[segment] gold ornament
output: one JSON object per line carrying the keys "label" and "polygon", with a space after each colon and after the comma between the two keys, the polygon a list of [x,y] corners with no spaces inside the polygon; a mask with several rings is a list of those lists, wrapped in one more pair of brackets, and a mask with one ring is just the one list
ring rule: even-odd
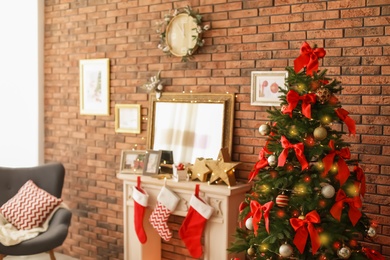
{"label": "gold ornament", "polygon": [[206,182],[211,171],[207,166],[206,163],[207,160],[202,158],[197,158],[194,165],[188,167],[192,173],[191,178],[193,180],[199,179],[202,182]]}
{"label": "gold ornament", "polygon": [[320,141],[324,140],[327,136],[327,132],[326,128],[325,128],[321,126],[316,128],[315,127],[315,131],[314,129],[313,135],[316,140]]}
{"label": "gold ornament", "polygon": [[208,160],[207,159],[206,164],[211,170],[212,171],[210,179],[210,183],[212,183],[220,179],[228,185],[233,187],[236,183],[234,171],[235,167],[241,163],[239,162],[231,162],[230,157],[226,151],[226,149],[221,149],[220,154],[219,152],[218,160]]}
{"label": "gold ornament", "polygon": [[254,254],[256,253],[254,248],[253,247],[250,247],[249,249],[248,247],[247,254],[250,256],[256,255]]}

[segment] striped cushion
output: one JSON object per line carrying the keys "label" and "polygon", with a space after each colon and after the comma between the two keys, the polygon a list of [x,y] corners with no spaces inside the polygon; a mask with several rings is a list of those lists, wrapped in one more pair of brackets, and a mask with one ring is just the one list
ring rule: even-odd
{"label": "striped cushion", "polygon": [[29,180],[20,188],[17,194],[0,207],[0,211],[6,219],[18,229],[26,230],[41,226],[52,211],[57,206],[63,201],[36,186],[32,180]]}

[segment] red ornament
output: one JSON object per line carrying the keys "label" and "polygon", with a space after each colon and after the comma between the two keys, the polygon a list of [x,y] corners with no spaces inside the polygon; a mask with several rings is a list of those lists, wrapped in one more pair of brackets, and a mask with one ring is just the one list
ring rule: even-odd
{"label": "red ornament", "polygon": [[280,207],[284,207],[288,206],[289,202],[289,198],[288,196],[284,194],[281,194],[276,197],[276,205]]}
{"label": "red ornament", "polygon": [[274,179],[278,176],[278,171],[274,170],[270,170],[269,173],[271,178]]}
{"label": "red ornament", "polygon": [[304,140],[305,144],[310,147],[314,146],[316,143],[316,142],[313,135],[309,134],[311,135],[306,136],[306,138]]}
{"label": "red ornament", "polygon": [[335,105],[339,102],[338,98],[334,95],[332,95],[329,99],[328,101],[330,103],[328,104]]}
{"label": "red ornament", "polygon": [[290,163],[287,163],[285,166],[287,172],[290,172],[294,170],[294,165]]}

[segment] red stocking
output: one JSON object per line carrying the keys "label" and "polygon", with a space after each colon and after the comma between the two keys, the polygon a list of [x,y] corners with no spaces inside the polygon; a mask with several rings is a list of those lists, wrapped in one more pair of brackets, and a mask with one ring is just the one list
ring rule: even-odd
{"label": "red stocking", "polygon": [[190,202],[190,207],[186,216],[179,230],[179,236],[184,242],[192,257],[197,258],[201,257],[202,255],[201,237],[206,223],[211,216],[213,212],[213,208],[205,203],[204,201],[199,198],[199,186],[197,183],[195,190],[195,195],[192,195]]}
{"label": "red stocking", "polygon": [[149,195],[141,188],[140,183],[140,177],[138,177],[137,180],[137,186],[133,187],[133,191],[132,196],[134,200],[134,225],[136,233],[140,242],[143,244],[147,241],[147,237],[143,226],[143,219],[146,207],[147,207],[148,199]]}

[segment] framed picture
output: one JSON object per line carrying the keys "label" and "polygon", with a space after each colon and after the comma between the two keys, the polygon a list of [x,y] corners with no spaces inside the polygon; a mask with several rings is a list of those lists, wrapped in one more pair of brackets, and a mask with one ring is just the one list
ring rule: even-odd
{"label": "framed picture", "polygon": [[139,134],[141,131],[141,105],[137,104],[118,104],[116,105],[115,106],[115,132],[124,133],[135,133]]}
{"label": "framed picture", "polygon": [[145,164],[143,175],[154,175],[159,173],[161,156],[161,151],[148,150],[146,156]]}
{"label": "framed picture", "polygon": [[127,173],[143,175],[145,164],[147,154],[145,150],[124,150],[121,155],[120,170],[121,173]]}
{"label": "framed picture", "polygon": [[109,81],[109,59],[92,59],[88,60],[79,60],[80,94],[80,114],[89,115],[109,115],[110,112],[109,107],[110,100]]}
{"label": "framed picture", "polygon": [[279,106],[280,104],[279,96],[282,94],[279,90],[279,87],[285,88],[285,80],[288,75],[288,71],[253,71],[251,74],[251,105],[262,106]]}

